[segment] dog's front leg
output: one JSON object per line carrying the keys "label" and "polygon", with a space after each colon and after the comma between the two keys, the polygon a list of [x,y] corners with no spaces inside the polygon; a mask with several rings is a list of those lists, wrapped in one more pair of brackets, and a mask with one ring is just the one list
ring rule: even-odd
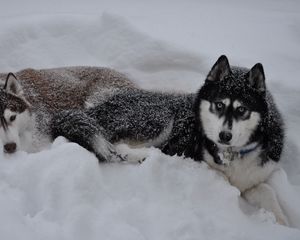
{"label": "dog's front leg", "polygon": [[87,115],[84,111],[76,110],[68,110],[59,112],[55,115],[50,123],[51,133],[53,139],[59,136],[63,136],[69,140],[78,144],[90,151],[94,153],[100,162],[108,161],[109,162],[118,162],[127,160],[119,154],[118,154],[115,148],[104,136],[104,130],[100,127],[95,119]]}
{"label": "dog's front leg", "polygon": [[271,212],[275,215],[276,219],[279,224],[288,226],[289,225],[287,219],[282,210],[279,203],[275,192],[271,186],[265,183],[264,183],[259,184],[259,185],[244,192],[242,195],[250,204],[264,209]]}

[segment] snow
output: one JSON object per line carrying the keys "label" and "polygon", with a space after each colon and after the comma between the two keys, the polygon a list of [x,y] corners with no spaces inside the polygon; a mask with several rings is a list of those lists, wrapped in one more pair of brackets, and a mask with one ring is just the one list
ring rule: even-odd
{"label": "snow", "polygon": [[[221,54],[227,54],[231,64],[251,67],[257,62],[262,62],[265,68],[268,86],[271,90],[286,121],[287,145],[282,160],[282,165],[285,172],[281,171],[270,180],[270,184],[277,190],[278,196],[289,210],[289,217],[294,226],[300,228],[300,212],[298,205],[300,197],[300,160],[299,121],[300,85],[297,81],[299,74],[300,50],[299,46],[300,28],[300,4],[296,1],[242,1],[232,0],[224,2],[210,1],[140,1],[134,0],[90,1],[40,1],[34,0],[22,1],[12,0],[3,4],[0,10],[0,71],[17,71],[24,68],[46,68],[76,65],[109,66],[125,73],[144,88],[173,91],[195,91],[201,85],[208,70]],[[275,223],[273,215],[261,209],[252,208],[239,197],[239,191],[204,163],[200,164],[188,159],[166,156],[154,148],[137,150],[149,157],[141,164],[99,164],[94,155],[73,143],[68,143],[62,138],[58,138],[47,150],[33,154],[19,152],[12,156],[0,154],[0,239],[7,239],[222,239],[300,239],[300,230],[281,226]]]}

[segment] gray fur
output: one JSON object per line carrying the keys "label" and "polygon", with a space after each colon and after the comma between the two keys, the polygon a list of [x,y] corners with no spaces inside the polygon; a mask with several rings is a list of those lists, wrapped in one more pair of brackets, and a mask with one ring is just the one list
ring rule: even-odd
{"label": "gray fur", "polygon": [[[71,113],[65,111],[57,113],[51,124],[53,131],[53,138],[60,134],[71,140],[81,144],[82,139],[92,139],[98,134],[96,129],[102,129],[101,133],[107,141],[114,143],[123,142],[140,144],[147,143],[159,137],[160,134],[172,124],[169,136],[162,142],[156,143],[156,147],[158,147],[169,154],[181,154],[185,151],[193,131],[195,122],[193,110],[194,94],[175,94],[157,93],[136,89],[125,89],[106,99],[103,103],[91,108],[76,113],[73,119],[66,118],[66,115],[72,117]],[[74,132],[70,131],[69,121],[74,126],[75,119],[82,127],[85,126],[89,129],[78,132],[76,127]],[[90,151],[93,145],[91,144],[87,147]],[[97,149],[92,149],[96,154]],[[92,129],[96,130],[92,132]]]}
{"label": "gray fur", "polygon": [[[178,94],[154,92],[138,89],[127,89],[119,90],[96,105],[92,107],[82,111],[80,121],[88,125],[88,121],[93,121],[93,124],[97,123],[97,127],[102,129],[103,136],[111,143],[126,142],[130,144],[135,143],[146,143],[156,138],[167,128],[172,120],[173,127],[167,139],[157,145],[163,152],[172,155],[176,154],[191,157],[197,160],[203,160],[203,150],[206,146],[206,141],[199,117],[199,102],[202,97],[205,97],[205,93],[200,91],[207,87],[205,84],[198,93],[184,94]],[[265,99],[268,111],[263,118],[259,129],[253,133],[251,141],[259,141],[263,148],[262,163],[271,159],[277,162],[280,157],[283,145],[283,135],[282,120],[269,92],[267,91]],[[247,96],[249,91],[255,91],[246,81],[250,69],[236,67],[232,67],[230,71],[230,77],[226,76],[226,81],[218,83],[225,94],[234,95],[242,95],[251,102],[251,96]],[[88,138],[90,133],[84,130],[80,138],[84,139]],[[55,115],[57,119],[61,119],[63,124],[64,113]],[[70,131],[64,136],[70,139],[75,139]],[[215,161],[220,163],[220,159],[216,157]],[[207,82],[213,82],[210,78]],[[56,120],[54,124],[58,127]]]}
{"label": "gray fur", "polygon": [[[174,120],[173,127],[169,137],[166,141],[161,143],[158,147],[168,154],[185,154],[198,160],[202,160],[202,139],[203,134],[197,110],[202,93],[178,94],[152,92],[139,89],[124,89],[107,98],[105,101],[85,111],[82,116],[88,115],[94,121],[105,130],[105,135],[108,141],[115,143],[122,141],[144,143],[159,136],[164,129],[166,129],[170,121]],[[282,148],[282,123],[280,115],[272,100],[271,96],[268,91],[266,98],[269,110],[269,113],[264,120],[264,134],[271,136],[267,141],[266,145],[273,145],[267,147],[269,156],[275,161],[279,160]],[[223,87],[229,94],[241,94],[249,88],[244,81],[245,77],[249,70],[244,68],[232,67],[232,77],[233,81],[225,83]],[[274,133],[273,129],[279,130]],[[254,139],[257,136],[253,135]],[[87,117],[86,121],[89,121]]]}

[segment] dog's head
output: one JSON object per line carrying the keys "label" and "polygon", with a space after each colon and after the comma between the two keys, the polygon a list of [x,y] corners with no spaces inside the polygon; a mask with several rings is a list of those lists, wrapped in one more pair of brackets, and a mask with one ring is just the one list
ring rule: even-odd
{"label": "dog's head", "polygon": [[265,99],[266,94],[265,77],[263,67],[260,63],[256,64],[251,70],[243,68],[234,67],[230,67],[227,57],[223,55],[217,61],[212,68],[207,77],[204,85],[199,91],[196,103],[196,111],[202,128],[206,137],[215,143],[219,146],[224,147],[228,146],[233,147],[241,147],[255,140],[255,133],[258,129],[267,111],[267,103]]}
{"label": "dog's head", "polygon": [[0,138],[2,142],[4,152],[9,153],[13,153],[19,148],[20,142],[20,137],[30,124],[31,116],[30,107],[29,103],[25,99],[21,85],[18,82],[14,74],[9,73],[6,78],[4,85],[0,86]]}

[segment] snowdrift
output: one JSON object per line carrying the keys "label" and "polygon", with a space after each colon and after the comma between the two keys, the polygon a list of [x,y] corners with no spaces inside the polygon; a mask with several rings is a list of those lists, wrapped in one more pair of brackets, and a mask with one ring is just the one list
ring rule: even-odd
{"label": "snowdrift", "polygon": [[74,143],[66,143],[63,138],[57,138],[50,149],[34,154],[20,152],[15,155],[1,159],[0,184],[0,195],[1,223],[0,227],[1,239],[163,239],[225,239],[261,239],[261,235],[266,239],[299,239],[299,230],[286,228],[274,223],[274,216],[262,210],[251,210],[253,213],[244,213],[241,209],[245,205],[239,197],[239,191],[230,185],[214,171],[208,168],[205,163],[200,164],[188,159],[165,156],[158,149],[143,150],[139,151],[148,151],[148,158],[141,165],[129,164],[103,164],[99,165],[97,159],[89,152]]}

